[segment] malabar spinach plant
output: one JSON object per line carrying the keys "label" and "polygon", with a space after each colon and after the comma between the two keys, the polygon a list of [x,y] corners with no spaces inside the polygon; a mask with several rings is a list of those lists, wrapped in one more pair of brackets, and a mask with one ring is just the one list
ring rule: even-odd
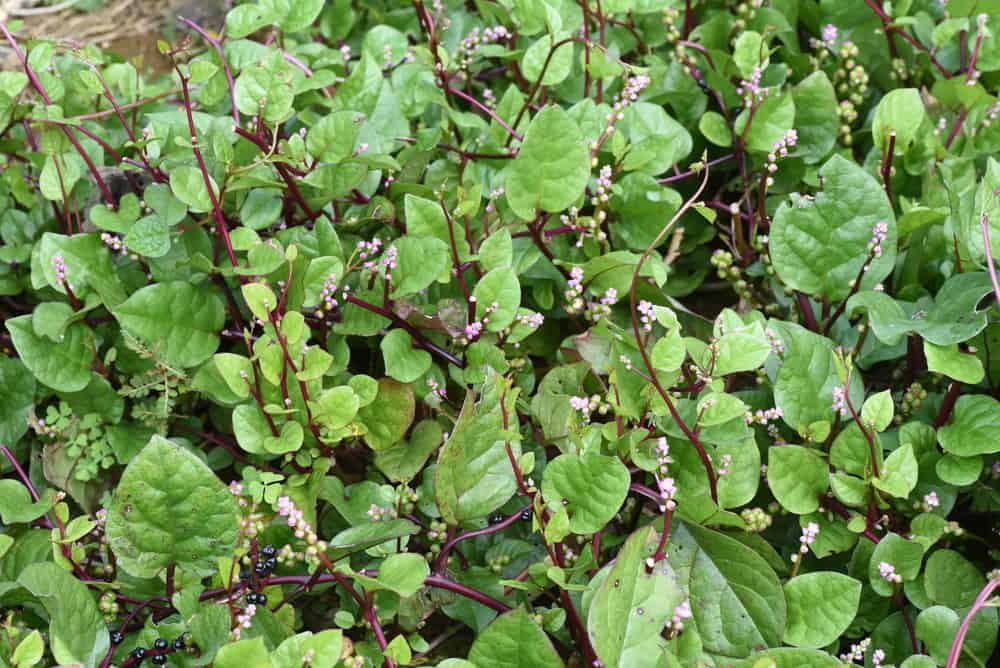
{"label": "malabar spinach plant", "polygon": [[220,26],[179,18],[158,74],[94,45],[46,41],[23,22],[0,23],[15,68],[0,73],[0,444],[0,666],[291,668],[437,666],[442,668],[996,666],[1000,439],[1000,289],[993,257],[1000,251],[1000,3],[995,0],[330,0],[262,0],[236,4]]}

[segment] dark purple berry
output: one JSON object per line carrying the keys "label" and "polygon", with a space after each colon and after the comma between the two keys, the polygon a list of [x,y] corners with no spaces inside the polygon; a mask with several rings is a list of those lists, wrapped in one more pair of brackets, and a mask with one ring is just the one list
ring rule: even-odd
{"label": "dark purple berry", "polygon": [[269,571],[273,571],[277,567],[278,563],[276,558],[272,556],[265,559],[264,563]]}
{"label": "dark purple berry", "polygon": [[267,601],[267,597],[266,595],[262,593],[258,593],[256,597],[257,601],[256,605],[266,605]]}
{"label": "dark purple berry", "polygon": [[155,640],[153,645],[154,649],[161,651],[167,649],[169,645],[168,641],[162,638],[159,638]]}
{"label": "dark purple berry", "polygon": [[254,567],[254,572],[258,575],[263,576],[269,574],[269,570],[263,561],[259,561]]}
{"label": "dark purple berry", "polygon": [[124,641],[124,634],[120,631],[116,630],[111,633],[110,638],[112,644],[118,645]]}
{"label": "dark purple berry", "polygon": [[146,649],[139,647],[141,648],[136,648],[129,654],[135,661],[140,662],[145,658],[146,654]]}
{"label": "dark purple berry", "polygon": [[521,519],[525,521],[530,520],[532,517],[533,511],[530,509],[525,509],[521,514]]}
{"label": "dark purple berry", "polygon": [[185,642],[183,637],[178,637],[172,642],[173,649],[179,651],[185,649]]}
{"label": "dark purple berry", "polygon": [[159,654],[151,657],[152,663],[156,665],[162,665],[166,664],[167,660],[167,656],[163,654]]}
{"label": "dark purple berry", "polygon": [[267,544],[262,547],[260,551],[264,557],[272,557],[276,555],[277,551],[275,545]]}

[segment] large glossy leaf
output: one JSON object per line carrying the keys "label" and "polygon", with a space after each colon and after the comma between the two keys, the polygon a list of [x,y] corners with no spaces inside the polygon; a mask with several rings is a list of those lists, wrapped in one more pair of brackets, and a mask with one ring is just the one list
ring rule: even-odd
{"label": "large glossy leaf", "polygon": [[819,571],[797,576],[785,583],[784,589],[788,612],[788,623],[784,633],[785,643],[800,647],[821,648],[837,640],[850,624],[857,612],[861,595],[862,583],[848,576],[833,571]]}
{"label": "large glossy leaf", "polygon": [[49,645],[56,662],[63,665],[79,664],[87,668],[93,668],[99,664],[108,650],[110,641],[108,629],[93,597],[84,584],[62,568],[52,563],[35,563],[25,567],[17,582],[41,601],[49,615]]}
{"label": "large glossy leaf", "polygon": [[776,575],[763,557],[737,541],[718,532],[684,523],[672,529],[668,557],[690,599],[694,619],[705,650],[713,655],[731,659],[747,657],[762,647],[779,647],[784,633],[787,613],[784,593]]}
{"label": "large glossy leaf", "polygon": [[115,310],[114,314],[124,330],[136,337],[161,355],[167,363],[179,367],[191,367],[202,363],[214,354],[219,344],[219,333],[223,327],[225,314],[221,300],[210,291],[185,282],[169,282],[155,284],[142,288],[133,294]]}
{"label": "large glossy leaf", "polygon": [[21,360],[39,382],[55,390],[66,392],[75,392],[83,389],[89,384],[92,374],[90,366],[93,358],[91,329],[79,323],[67,328],[59,343],[40,336],[34,331],[31,314],[7,320],[5,324]]}
{"label": "large glossy leaf", "polygon": [[[448,439],[440,451],[435,478],[435,488],[438,507],[445,520],[450,524],[485,517],[504,504],[516,492],[517,484],[507,448],[516,457],[520,457],[520,446],[517,431],[504,429],[500,392],[494,391],[477,404],[471,393],[467,394],[461,413]],[[513,416],[516,393],[503,381],[505,409]]]}
{"label": "large glossy leaf", "polygon": [[582,195],[590,173],[590,157],[577,125],[560,106],[547,106],[535,117],[528,129],[518,155],[509,168],[506,186],[507,199],[516,214],[527,221],[533,219],[536,211],[557,212],[567,208]]}
{"label": "large glossy leaf", "polygon": [[498,617],[484,630],[478,635],[469,652],[469,659],[477,666],[494,666],[498,668],[562,668],[564,664],[546,634],[523,608],[517,608]]}
{"label": "large glossy leaf", "polygon": [[620,509],[627,495],[630,479],[628,468],[616,457],[610,457],[594,453],[588,453],[578,457],[572,454],[560,455],[545,468],[542,489],[546,502],[552,504],[563,504],[569,516],[569,528],[572,533],[587,535],[599,531]]}
{"label": "large glossy leaf", "polygon": [[672,569],[673,560],[661,560],[648,569],[646,562],[655,552],[660,537],[653,528],[647,527],[632,534],[621,549],[615,561],[601,581],[589,607],[587,622],[587,630],[594,648],[604,666],[618,668],[642,668],[659,666],[666,644],[660,634],[665,623],[671,619],[677,606],[686,600],[677,582],[677,576]]}
{"label": "large glossy leaf", "polygon": [[215,572],[217,558],[232,556],[239,530],[235,498],[209,468],[190,451],[159,436],[155,436],[132,460],[123,474],[110,507],[107,522],[107,537],[120,567],[136,577],[152,577],[171,564],[201,576]]}
{"label": "large glossy leaf", "polygon": [[862,288],[869,289],[884,279],[891,272],[896,256],[896,234],[894,214],[882,188],[867,171],[842,157],[834,156],[820,169],[824,191],[817,194],[814,201],[800,199],[790,204],[785,202],[776,212],[770,235],[770,252],[778,276],[792,289],[834,300],[846,299],[851,290],[851,282],[857,278],[869,254],[869,247],[876,224],[883,222],[887,224],[887,237],[881,244],[882,252],[860,279]]}

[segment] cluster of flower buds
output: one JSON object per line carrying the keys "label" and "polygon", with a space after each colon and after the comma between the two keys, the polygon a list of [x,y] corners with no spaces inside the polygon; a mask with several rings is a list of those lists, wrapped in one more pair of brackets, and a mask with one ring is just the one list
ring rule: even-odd
{"label": "cluster of flower buds", "polygon": [[745,414],[746,423],[749,425],[757,424],[767,426],[771,421],[776,421],[784,416],[781,407],[775,407],[764,410],[759,409],[754,412],[748,410]]}
{"label": "cluster of flower buds", "polygon": [[608,288],[599,301],[589,301],[584,312],[585,317],[589,320],[596,323],[603,317],[609,316],[611,312],[611,307],[619,300],[616,288]]}
{"label": "cluster of flower buds", "polygon": [[[731,252],[720,249],[716,249],[710,258],[710,264],[716,268],[716,272],[718,277],[729,282],[737,293],[744,300],[749,302],[752,298],[752,292],[750,291],[749,284],[744,276],[740,267],[735,264],[733,256]],[[733,205],[737,207],[738,214],[738,205]]]}
{"label": "cluster of flower buds", "polygon": [[894,417],[895,424],[902,424],[903,420],[914,411],[920,408],[924,400],[928,397],[928,393],[923,387],[921,383],[915,381],[904,391],[899,405],[899,409]]}
{"label": "cluster of flower buds", "polygon": [[[868,249],[872,258],[880,258],[883,252],[882,243],[887,240],[888,232],[888,225],[886,221],[880,221],[872,228],[872,237],[868,245]],[[866,265],[865,271],[868,270]]]}
{"label": "cluster of flower buds", "polygon": [[856,662],[864,662],[865,655],[871,644],[871,638],[865,638],[856,644],[852,644],[848,652],[839,656],[840,660],[846,663],[852,664]]}
{"label": "cluster of flower buds", "polygon": [[[490,317],[499,307],[498,302],[493,302],[485,308],[482,317],[467,324],[463,330],[463,336],[459,337],[458,342],[461,345],[468,345],[478,340],[482,335],[490,321]],[[477,302],[475,296],[471,296],[470,301],[473,305]]]}
{"label": "cluster of flower buds", "polygon": [[758,533],[764,531],[771,526],[773,520],[772,516],[763,509],[758,507],[744,509],[740,514],[746,525],[746,531],[754,533]]}
{"label": "cluster of flower buds", "polygon": [[597,207],[604,205],[608,202],[613,184],[612,169],[610,165],[603,165],[600,170],[596,182],[595,194],[591,199],[591,204]]}
{"label": "cluster of flower buds", "polygon": [[887,562],[883,561],[878,564],[878,569],[880,577],[892,584],[898,584],[902,582],[902,578],[896,571],[895,566]]}
{"label": "cluster of flower buds", "polygon": [[386,520],[397,519],[398,514],[395,508],[389,507],[382,507],[372,502],[366,514],[372,522],[379,522]]}
{"label": "cluster of flower buds", "polygon": [[335,275],[331,274],[324,283],[323,288],[319,297],[319,302],[314,314],[316,318],[323,319],[327,313],[336,311],[339,307],[339,303],[336,297],[337,287],[337,279]]}
{"label": "cluster of flower buds", "polygon": [[590,238],[600,243],[607,241],[607,235],[601,227],[607,216],[606,211],[600,208],[591,216],[579,217],[579,210],[575,207],[571,207],[567,213],[561,214],[560,219],[563,225],[573,228],[579,235],[576,244],[576,248],[582,248],[586,239]]}
{"label": "cluster of flower buds", "polygon": [[579,266],[575,266],[570,271],[567,289],[564,293],[566,301],[565,311],[571,314],[577,313],[583,310],[585,306],[583,295],[584,288],[583,283],[584,272],[583,268]]}
{"label": "cluster of flower buds", "polygon": [[505,188],[501,186],[490,191],[487,196],[488,200],[487,204],[485,206],[485,213],[493,213],[496,209],[495,202],[505,194]]}
{"label": "cluster of flower buds", "polygon": [[791,558],[792,563],[798,565],[801,560],[802,556],[806,554],[809,550],[809,546],[813,544],[819,532],[820,528],[818,524],[813,522],[809,522],[806,527],[802,528],[802,532],[800,538],[800,545],[797,553],[793,554]]}
{"label": "cluster of flower buds", "polygon": [[469,69],[475,55],[483,45],[494,43],[504,43],[511,39],[512,35],[506,27],[500,26],[489,26],[483,29],[475,26],[467,36],[461,40],[455,61],[462,70]]}
{"label": "cluster of flower buds", "polygon": [[250,629],[252,626],[252,622],[257,610],[256,605],[252,603],[248,603],[244,609],[237,615],[236,622],[236,627],[232,630],[231,634],[234,640],[239,640],[244,629]]}
{"label": "cluster of flower buds", "polygon": [[673,461],[670,455],[669,443],[665,437],[659,437],[656,446],[657,465],[655,475],[657,482],[657,490],[660,497],[660,511],[665,512],[673,509],[677,506],[675,500],[678,490],[675,479],[669,476],[669,466]]}
{"label": "cluster of flower buds", "polygon": [[[615,132],[616,124],[624,119],[624,113],[628,106],[639,100],[640,93],[651,83],[650,76],[643,74],[637,74],[626,79],[621,93],[615,97],[611,110],[606,117],[606,125],[600,137],[590,145],[592,160],[592,168],[598,165],[597,155],[604,142]],[[610,188],[610,180],[608,183]]]}
{"label": "cluster of flower buds", "polygon": [[122,238],[118,235],[106,232],[101,232],[101,242],[113,252],[123,256],[127,256],[129,252],[127,245],[123,242]]}
{"label": "cluster of flower buds", "polygon": [[849,414],[849,410],[846,404],[847,397],[845,387],[838,384],[837,386],[833,387],[831,392],[832,396],[831,408],[834,413],[838,414],[842,417],[847,417]]}
{"label": "cluster of flower buds", "polygon": [[498,555],[487,560],[487,566],[494,574],[499,575],[502,573],[504,567],[509,564],[511,560],[510,556],[506,554]]}
{"label": "cluster of flower buds", "polygon": [[676,6],[668,2],[668,6],[664,8],[661,20],[665,27],[666,31],[666,41],[669,43],[676,43],[682,39],[681,24],[681,10]]}
{"label": "cluster of flower buds", "polygon": [[684,620],[694,617],[691,609],[689,600],[685,600],[675,608],[671,617],[665,624],[665,629],[670,637],[676,637],[684,628]]}
{"label": "cluster of flower buds", "polygon": [[759,66],[754,68],[749,77],[741,81],[737,89],[737,94],[742,96],[745,107],[750,108],[758,105],[768,96],[769,88],[760,84],[763,72]]}
{"label": "cluster of flower buds", "polygon": [[373,259],[381,252],[383,243],[379,237],[375,236],[369,241],[360,240],[356,246],[359,258],[364,261],[363,268],[372,271],[376,269],[377,265]]}
{"label": "cluster of flower buds", "polygon": [[611,408],[609,404],[602,401],[600,396],[596,394],[589,397],[583,396],[571,396],[569,401],[572,408],[580,413],[585,423],[588,422],[595,411],[600,415],[605,415]]}
{"label": "cluster of flower buds", "polygon": [[765,167],[768,174],[765,184],[769,187],[773,185],[773,174],[777,172],[779,160],[789,155],[789,149],[796,146],[798,138],[797,130],[791,127],[781,139],[774,143],[772,150],[767,156],[767,161]]}
{"label": "cluster of flower buds", "polygon": [[913,505],[914,509],[923,511],[924,512],[931,512],[936,508],[940,507],[941,503],[940,499],[936,492],[932,490],[932,491],[924,495],[921,501],[915,501]]}

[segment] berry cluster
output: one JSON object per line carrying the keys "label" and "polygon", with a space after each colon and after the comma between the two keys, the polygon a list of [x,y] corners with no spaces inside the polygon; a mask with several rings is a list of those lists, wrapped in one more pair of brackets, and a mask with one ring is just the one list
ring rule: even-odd
{"label": "berry cluster", "polygon": [[[158,637],[150,648],[137,647],[130,652],[123,666],[130,666],[140,665],[146,658],[155,665],[161,666],[166,664],[169,654],[187,649],[188,645],[182,636],[170,641]],[[115,646],[124,642],[124,634],[120,629],[111,633],[110,639]]]}
{"label": "berry cluster", "polygon": [[731,284],[737,293],[743,300],[748,301],[752,300],[752,293],[743,271],[740,267],[735,264],[733,254],[728,251],[720,249],[716,249],[713,253],[710,259],[710,264],[716,268],[716,273],[719,278],[725,280]]}

